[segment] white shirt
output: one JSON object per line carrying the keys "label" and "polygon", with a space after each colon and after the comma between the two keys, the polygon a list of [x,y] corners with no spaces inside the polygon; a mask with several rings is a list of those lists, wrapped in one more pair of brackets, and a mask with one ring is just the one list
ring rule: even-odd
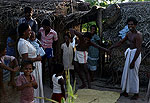
{"label": "white shirt", "polygon": [[28,53],[28,58],[36,58],[37,56],[36,52],[36,48],[28,41],[22,38],[20,38],[18,44],[18,51],[20,56],[22,57],[22,54]]}
{"label": "white shirt", "polygon": [[63,50],[63,61],[64,69],[66,70],[70,69],[74,69],[74,66],[72,65],[73,57],[73,47],[71,43],[70,42],[68,48],[66,43],[64,43],[61,45],[61,49]]}
{"label": "white shirt", "polygon": [[62,78],[63,80],[63,76],[58,76],[57,78],[55,73],[52,78],[53,84],[53,93],[62,93],[61,88],[61,86],[58,82],[58,80]]}

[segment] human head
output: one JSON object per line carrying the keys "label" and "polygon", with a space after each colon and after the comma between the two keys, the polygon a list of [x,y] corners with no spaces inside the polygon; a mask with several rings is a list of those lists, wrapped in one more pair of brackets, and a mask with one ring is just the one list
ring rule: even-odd
{"label": "human head", "polygon": [[2,56],[6,55],[6,44],[0,42],[0,56]]}
{"label": "human head", "polygon": [[33,8],[29,7],[26,7],[24,8],[25,18],[29,20],[29,18],[30,20],[33,14]]}
{"label": "human head", "polygon": [[92,33],[93,35],[97,33],[97,26],[96,25],[91,25],[90,28],[91,35]]}
{"label": "human head", "polygon": [[89,43],[91,38],[92,37],[90,32],[85,32],[83,36],[84,37],[84,41],[87,43]]}
{"label": "human head", "polygon": [[127,20],[128,27],[130,31],[136,30],[135,29],[138,22],[135,17],[129,17]]}
{"label": "human head", "polygon": [[57,63],[59,64],[55,64],[54,66],[55,70],[54,68],[54,73],[62,75],[64,71],[64,67],[63,64]]}
{"label": "human head", "polygon": [[42,27],[43,27],[45,31],[49,31],[51,26],[51,24],[49,20],[48,19],[44,19],[42,22]]}
{"label": "human head", "polygon": [[21,63],[21,72],[24,72],[25,75],[31,75],[31,74],[35,68],[33,65],[33,62],[29,60],[23,60]]}
{"label": "human head", "polygon": [[19,37],[23,37],[27,39],[28,38],[30,37],[31,33],[31,28],[27,23],[24,23],[20,24],[18,28],[19,36]]}
{"label": "human head", "polygon": [[70,36],[68,32],[66,35],[64,35],[65,42],[69,42],[71,37]]}
{"label": "human head", "polygon": [[34,41],[36,38],[35,32],[33,31],[32,30],[31,35],[29,38],[31,41]]}
{"label": "human head", "polygon": [[17,38],[17,33],[16,29],[11,29],[9,32],[9,37],[11,37],[11,39],[16,40]]}

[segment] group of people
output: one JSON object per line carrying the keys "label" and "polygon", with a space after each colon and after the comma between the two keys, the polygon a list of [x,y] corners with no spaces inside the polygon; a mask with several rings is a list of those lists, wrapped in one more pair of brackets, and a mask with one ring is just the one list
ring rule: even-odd
{"label": "group of people", "polygon": [[[44,100],[35,98],[33,97],[44,97],[43,86],[44,79],[46,59],[48,63],[50,82],[51,86],[53,83],[53,92],[52,99],[57,101],[60,103],[63,96],[65,99],[65,89],[64,85],[65,85],[64,71],[69,69],[73,81],[75,81],[75,71],[81,80],[82,84],[79,88],[84,88],[86,87],[91,88],[91,83],[94,79],[96,69],[97,71],[97,67],[99,56],[99,49],[106,52],[111,53],[111,49],[118,47],[126,41],[129,40],[130,44],[129,48],[126,50],[125,55],[126,60],[125,65],[123,71],[121,85],[123,92],[119,95],[127,97],[129,93],[134,93],[132,99],[137,99],[139,95],[138,96],[139,90],[139,80],[138,73],[141,60],[141,56],[142,34],[136,30],[137,20],[133,17],[128,18],[127,23],[129,31],[123,39],[109,48],[108,49],[101,47],[101,41],[97,33],[97,28],[94,24],[90,28],[90,32],[83,33],[79,32],[74,29],[70,28],[68,33],[64,35],[65,42],[61,46],[62,52],[62,56],[63,64],[57,64],[52,67],[53,49],[54,45],[52,44],[58,40],[58,36],[56,31],[51,28],[51,22],[47,19],[42,20],[42,25],[38,31],[38,26],[36,20],[32,19],[33,9],[29,7],[25,7],[24,12],[26,17],[19,19],[18,26],[16,32],[10,32],[13,34],[8,37],[7,42],[7,52],[5,46],[1,42],[0,47],[0,87],[2,90],[1,94],[6,94],[3,81],[5,77],[9,70],[11,72],[11,76],[9,84],[13,86],[17,86],[17,90],[21,91],[20,103],[44,103]],[[15,45],[20,58],[18,58],[20,62],[21,66],[20,67],[17,61],[16,57]],[[16,82],[14,81],[15,73],[18,69],[20,72]],[[16,33],[18,37],[18,40],[12,35]],[[84,78],[83,76],[82,76],[83,72],[87,81],[87,85]]]}

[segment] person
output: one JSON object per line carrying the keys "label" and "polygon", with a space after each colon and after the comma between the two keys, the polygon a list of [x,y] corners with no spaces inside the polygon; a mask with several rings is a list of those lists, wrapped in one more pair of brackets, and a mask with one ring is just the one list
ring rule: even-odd
{"label": "person", "polygon": [[33,62],[28,60],[24,60],[23,62],[22,60],[21,67],[21,71],[25,73],[23,74],[22,74],[19,76],[18,77],[16,82],[17,90],[20,91],[21,91],[20,102],[21,103],[34,103],[34,89],[37,89],[38,86],[34,76],[31,74],[35,68],[33,65]]}
{"label": "person", "polygon": [[114,49],[113,48],[121,46],[124,42],[128,40],[130,44],[128,49],[125,52],[125,57],[126,59],[123,71],[121,83],[122,91],[123,92],[119,95],[127,97],[128,95],[128,93],[134,93],[134,94],[131,99],[138,99],[139,95],[139,79],[138,74],[139,68],[141,61],[141,52],[142,38],[142,34],[138,31],[136,29],[137,23],[138,23],[136,19],[137,18],[131,17],[130,16],[127,20],[127,24],[128,24],[129,31],[123,39],[117,43],[113,45],[108,49],[110,50]]}
{"label": "person", "polygon": [[[88,51],[88,59],[87,59],[89,71],[91,79],[91,81],[95,80],[93,79],[95,74],[96,69],[97,71],[97,67],[99,56],[99,49],[93,46],[89,46]],[[101,42],[99,36],[97,34],[97,29],[96,25],[91,25],[90,29],[91,37],[92,35],[91,42],[92,42],[98,45],[102,43]]]}
{"label": "person", "polygon": [[[5,97],[7,95],[5,90],[4,83],[5,82],[8,80],[9,76],[9,71],[11,72],[15,72],[14,73],[19,70],[19,68],[17,60],[15,57],[6,55],[6,47],[4,43],[0,43],[0,97]],[[14,74],[12,77],[12,74],[9,82],[9,85],[12,85],[13,87],[17,86],[15,85]]]}
{"label": "person", "polygon": [[50,82],[50,86],[52,89],[52,75],[53,71],[52,66],[52,58],[54,57],[53,52],[53,47],[55,47],[55,45],[53,45],[54,41],[56,42],[58,39],[57,32],[52,29],[50,25],[51,25],[50,21],[48,19],[44,19],[42,22],[42,26],[39,30],[39,34],[38,35],[40,39],[42,47],[44,48],[46,55],[45,54],[45,59],[42,60],[43,68],[43,79],[44,81],[45,67],[45,60],[47,57],[49,70]]}
{"label": "person", "polygon": [[17,33],[16,29],[12,29],[9,34],[8,38],[7,39],[7,45],[6,49],[7,49],[6,55],[12,56],[16,57],[16,47],[17,37]]}
{"label": "person", "polygon": [[64,98],[65,98],[65,94],[64,81],[63,75],[64,71],[64,66],[61,64],[55,64],[55,75],[54,73],[52,77],[53,85],[53,93],[51,98],[53,99],[51,100],[54,100],[60,103],[61,103],[61,99]]}
{"label": "person", "polygon": [[25,17],[19,19],[18,24],[18,28],[19,26],[19,25],[23,23],[27,23],[36,34],[37,36],[38,30],[38,26],[37,22],[33,17],[32,19],[33,12],[33,8],[29,7],[25,7],[24,10]]}
{"label": "person", "polygon": [[[35,66],[35,70],[33,70],[32,74],[34,75],[36,82],[37,80],[38,88],[34,90],[34,97],[44,97],[43,89],[42,76],[42,67],[41,60],[42,60],[41,56],[37,55],[36,50],[36,48],[28,41],[26,40],[30,37],[31,33],[31,28],[27,23],[23,23],[19,25],[18,30],[20,38],[19,39],[17,48],[18,50],[18,52],[22,60],[30,60],[32,61],[34,66]],[[35,103],[44,103],[44,100],[36,99],[35,98]]]}
{"label": "person", "polygon": [[63,61],[64,69],[67,73],[69,69],[69,71],[72,77],[74,83],[75,79],[74,67],[73,62],[73,54],[74,50],[73,52],[74,49],[71,43],[71,38],[69,34],[67,34],[63,37],[65,38],[65,43],[61,44],[61,46],[63,57]]}
{"label": "person", "polygon": [[33,32],[32,30],[31,35],[28,40],[36,49],[37,51],[37,55],[40,55],[41,57],[45,55],[45,52],[41,45],[41,43],[36,37],[36,35],[34,31]]}
{"label": "person", "polygon": [[88,84],[88,88],[91,88],[90,79],[90,78],[87,65],[87,57],[88,53],[87,51],[89,47],[89,46],[93,46],[98,48],[104,51],[108,52],[108,50],[90,41],[91,37],[91,33],[87,32],[83,35],[83,34],[71,28],[69,30],[72,36],[76,35],[79,39],[79,40],[78,44],[76,48],[74,60],[75,62],[74,61],[75,71],[78,73],[80,80],[81,78],[82,84],[79,88],[81,88],[81,89],[86,87],[86,84],[83,78],[81,73],[83,72],[81,72],[83,69],[84,74],[85,73]]}

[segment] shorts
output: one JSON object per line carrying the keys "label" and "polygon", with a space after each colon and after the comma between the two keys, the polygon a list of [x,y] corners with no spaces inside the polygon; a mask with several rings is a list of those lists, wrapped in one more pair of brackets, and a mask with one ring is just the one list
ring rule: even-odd
{"label": "shorts", "polygon": [[75,54],[74,61],[79,61],[77,62],[82,64],[83,63],[87,63],[88,52],[86,51],[77,51],[76,49]]}
{"label": "shorts", "polygon": [[97,66],[92,66],[88,64],[88,69],[91,71],[96,71],[97,70]]}
{"label": "shorts", "polygon": [[[61,94],[63,93],[53,93],[52,96],[52,100],[54,100],[60,103],[61,103],[62,96],[63,97],[65,97]],[[53,103],[53,102],[52,101],[52,103]]]}
{"label": "shorts", "polygon": [[45,50],[46,56],[48,59],[54,57],[53,52],[53,48],[46,48]]}

